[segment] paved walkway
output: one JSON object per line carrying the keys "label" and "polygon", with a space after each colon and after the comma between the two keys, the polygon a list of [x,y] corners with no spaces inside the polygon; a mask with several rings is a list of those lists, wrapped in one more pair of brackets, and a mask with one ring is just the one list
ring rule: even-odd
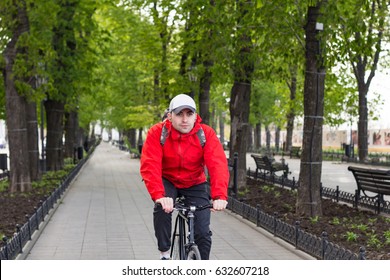
{"label": "paved walkway", "polygon": [[[102,142],[77,176],[56,208],[51,212],[51,216],[34,236],[33,241],[29,243],[21,258],[36,260],[50,260],[54,259],[69,260],[89,259],[94,260],[151,260],[158,259],[159,255],[156,245],[152,223],[152,212],[153,204],[139,175],[139,160],[130,158],[128,153],[119,150],[108,143]],[[300,260],[313,258],[245,220],[227,210],[212,214],[213,247],[211,253],[211,260]]]}

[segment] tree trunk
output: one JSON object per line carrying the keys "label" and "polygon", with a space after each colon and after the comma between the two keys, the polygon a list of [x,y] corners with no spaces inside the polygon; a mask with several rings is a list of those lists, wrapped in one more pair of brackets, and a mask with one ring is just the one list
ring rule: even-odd
{"label": "tree trunk", "polygon": [[259,150],[260,149],[262,144],[261,139],[262,141],[261,136],[261,123],[257,123],[255,127],[254,139],[255,145],[255,150]]}
{"label": "tree trunk", "polygon": [[382,42],[386,31],[386,27],[388,16],[388,1],[371,1],[371,8],[370,15],[368,19],[371,25],[368,30],[363,30],[363,33],[355,31],[353,44],[361,46],[368,50],[376,50],[372,53],[372,57],[367,56],[369,52],[365,51],[361,53],[350,51],[350,59],[356,80],[359,94],[359,109],[358,132],[358,147],[359,161],[364,162],[368,161],[368,112],[367,95],[372,80],[378,67],[381,52],[383,51]]}
{"label": "tree trunk", "polygon": [[32,181],[36,181],[40,178],[39,161],[38,137],[37,111],[36,104],[35,102],[31,102],[26,105],[27,128],[28,138],[28,144],[29,166],[30,176]]}
{"label": "tree trunk", "polygon": [[290,91],[290,103],[289,110],[287,114],[287,125],[286,130],[287,128],[286,138],[286,142],[284,146],[284,151],[288,151],[291,150],[292,146],[292,139],[294,127],[295,117],[295,112],[294,105],[296,97],[297,79],[296,74],[297,76],[296,66],[295,69],[291,71],[292,76],[291,78],[291,82],[288,86]]}
{"label": "tree trunk", "polygon": [[78,135],[77,136],[78,128],[78,124],[77,113],[73,111],[72,112],[66,113],[65,114],[65,137],[64,154],[65,158],[73,158],[75,155],[75,149],[79,146]]}
{"label": "tree trunk", "polygon": [[157,98],[164,101],[169,100],[168,91],[168,77],[167,70],[168,52],[171,36],[171,32],[168,26],[169,21],[166,14],[160,10],[156,1],[151,8],[154,24],[159,31],[161,48],[161,59],[159,68],[155,71],[155,83],[154,81],[155,93],[156,93],[155,98]]}
{"label": "tree trunk", "polygon": [[266,127],[265,125],[266,137],[266,147],[267,153],[270,153],[270,148],[271,136],[268,124]]}
{"label": "tree trunk", "polygon": [[247,138],[247,152],[249,151],[253,151],[253,126],[251,125],[249,125],[248,133]]}
{"label": "tree trunk", "polygon": [[220,112],[219,117],[219,127],[220,141],[222,145],[224,144],[225,140],[225,132],[224,134],[225,127],[224,112]]}
{"label": "tree trunk", "polygon": [[308,217],[322,216],[322,208],[320,191],[321,183],[322,153],[322,133],[323,119],[324,97],[324,89],[325,71],[322,66],[320,41],[317,37],[316,23],[319,16],[319,11],[321,2],[317,2],[317,7],[309,7],[308,12],[308,21],[305,27],[306,41],[306,69],[304,89],[304,119],[303,140],[300,169],[298,194],[297,201],[297,213]]}
{"label": "tree trunk", "polygon": [[4,55],[5,67],[3,71],[6,99],[6,120],[7,124],[9,148],[10,166],[10,185],[9,187],[11,192],[23,192],[32,190],[30,172],[29,166],[28,145],[27,117],[26,112],[27,104],[26,99],[18,94],[15,85],[15,76],[13,70],[15,60],[17,55],[26,51],[17,47],[18,40],[22,34],[29,31],[29,26],[27,14],[25,7],[19,7],[15,20],[16,24],[11,38],[4,50]]}
{"label": "tree trunk", "polygon": [[142,136],[143,132],[143,128],[139,128],[138,131],[138,139],[137,143],[138,141],[138,146],[143,145],[143,140]]}
{"label": "tree trunk", "polygon": [[[360,57],[356,60],[358,61],[354,67],[354,73],[357,80],[358,89],[359,95],[359,110],[358,133],[358,147],[359,161],[366,162],[368,158],[368,109],[367,96],[371,82],[375,74],[375,70],[377,67],[380,50],[381,41],[379,38],[379,46],[376,47],[376,50],[370,71],[367,71],[368,66],[367,63],[368,60],[367,57]],[[370,72],[367,79],[365,82],[365,77],[367,72]]]}
{"label": "tree trunk", "polygon": [[[247,143],[246,138],[248,134],[249,128],[249,110],[251,87],[250,82],[248,79],[246,82],[240,81],[235,81],[231,93],[230,111],[231,117],[231,126],[230,147],[229,152],[231,162],[233,159],[234,153],[238,152],[238,188],[245,187],[246,185],[246,159]],[[231,177],[231,184],[232,182],[232,175]]]}
{"label": "tree trunk", "polygon": [[202,118],[204,124],[210,124],[210,119],[209,102],[210,96],[211,78],[212,74],[210,70],[213,64],[213,62],[209,60],[203,62],[204,67],[205,71],[200,80],[200,84],[199,105],[199,113]]}
{"label": "tree trunk", "polygon": [[73,158],[75,154],[75,145],[74,141],[75,137],[74,132],[75,134],[74,127],[73,118],[71,117],[71,113],[67,112],[65,112],[64,117],[64,133],[65,137],[64,150],[64,157],[66,158],[71,157]]}
{"label": "tree trunk", "polygon": [[63,147],[63,141],[64,125],[63,121],[64,115],[64,103],[57,101],[48,99],[44,102],[46,113],[47,132],[46,143],[46,162],[47,170],[51,171],[55,171],[63,169],[64,164]]}
{"label": "tree trunk", "polygon": [[216,131],[217,131],[218,119],[216,113],[217,115],[217,112],[215,104],[211,104],[213,103],[209,104],[211,105],[211,109],[210,122],[210,126]]}
{"label": "tree trunk", "polygon": [[96,137],[95,131],[96,127],[96,122],[92,122],[88,127],[90,128],[89,131],[88,136],[89,134],[89,139],[93,141]]}
{"label": "tree trunk", "polygon": [[130,137],[129,140],[131,144],[132,149],[133,148],[137,148],[137,133],[136,129],[132,128],[131,128],[129,132]]}
{"label": "tree trunk", "polygon": [[277,152],[279,152],[280,140],[280,128],[277,126],[275,130],[275,148]]}
{"label": "tree trunk", "polygon": [[358,83],[359,99],[359,110],[358,133],[358,147],[359,161],[363,162],[367,161],[368,155],[368,113],[367,98],[368,88],[363,84],[365,83]]}
{"label": "tree trunk", "polygon": [[137,138],[136,137],[136,129],[128,129],[130,130],[125,130],[123,133],[126,137],[129,143],[131,149],[132,148],[136,148],[137,144],[136,143]]}

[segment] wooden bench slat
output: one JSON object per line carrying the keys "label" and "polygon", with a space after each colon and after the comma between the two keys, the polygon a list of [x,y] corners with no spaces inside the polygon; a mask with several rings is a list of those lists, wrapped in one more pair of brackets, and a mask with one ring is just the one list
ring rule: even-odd
{"label": "wooden bench slat", "polygon": [[360,187],[367,190],[376,192],[377,193],[390,194],[390,189],[389,184],[383,183],[382,182],[368,181],[360,180]]}
{"label": "wooden bench slat", "polygon": [[[373,178],[381,178],[385,180],[387,179],[388,181],[390,178],[390,174],[387,174],[375,172],[369,172],[355,171],[356,176],[368,177]],[[372,169],[367,169],[370,170]]]}
{"label": "wooden bench slat", "polygon": [[365,191],[371,191],[369,192],[379,193],[385,195],[390,195],[390,190],[389,190],[385,188],[381,188],[377,186],[375,186],[365,185],[364,188]]}
{"label": "wooden bench slat", "polygon": [[363,174],[375,174],[390,175],[390,170],[378,169],[365,168],[354,166],[350,166],[349,165],[348,170],[353,171],[359,173],[359,172]]}
{"label": "wooden bench slat", "polygon": [[384,178],[382,175],[381,177],[363,176],[358,175],[355,177],[362,181],[377,182],[377,183],[388,184],[390,183],[390,178]]}
{"label": "wooden bench slat", "polygon": [[360,179],[365,180],[363,179],[370,180],[380,181],[387,182],[385,181],[390,182],[390,177],[388,176],[380,175],[364,174],[356,174],[355,176],[359,178]]}
{"label": "wooden bench slat", "polygon": [[377,197],[377,208],[379,213],[380,208],[380,204],[383,199],[383,195],[390,195],[390,170],[385,170],[364,168],[352,166],[348,166],[348,170],[352,172],[355,178],[357,185],[356,203],[360,198],[360,194],[362,191],[365,196],[369,197],[365,191],[368,191],[377,194],[373,197]]}

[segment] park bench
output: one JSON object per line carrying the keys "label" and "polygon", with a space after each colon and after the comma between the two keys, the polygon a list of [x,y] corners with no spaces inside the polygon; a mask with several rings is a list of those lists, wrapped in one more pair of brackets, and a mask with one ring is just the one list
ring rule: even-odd
{"label": "park bench", "polygon": [[273,159],[271,159],[267,156],[254,154],[251,154],[251,156],[254,160],[256,164],[256,176],[257,178],[260,173],[266,174],[275,175],[276,172],[283,171],[283,175],[286,179],[289,173],[289,169],[288,165],[282,162],[277,162]]}
{"label": "park bench", "polygon": [[9,179],[9,172],[10,171],[6,170],[0,173],[0,181],[3,181]]}
{"label": "park bench", "polygon": [[[372,198],[376,198],[377,213],[379,213],[381,204],[384,203],[384,195],[390,195],[390,170],[371,169],[352,166],[348,166],[348,170],[352,172],[354,176],[357,183],[357,188],[355,198],[355,207],[357,207],[358,202],[362,196]],[[371,192],[371,194],[366,192]]]}
{"label": "park bench", "polygon": [[291,158],[295,157],[300,158],[301,147],[297,146],[292,146],[290,150],[290,158]]}

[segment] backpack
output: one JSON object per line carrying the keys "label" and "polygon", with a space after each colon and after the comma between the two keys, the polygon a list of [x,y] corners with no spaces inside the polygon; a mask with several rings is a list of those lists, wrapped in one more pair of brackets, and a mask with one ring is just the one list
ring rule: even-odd
{"label": "backpack", "polygon": [[[204,131],[202,127],[200,127],[196,134],[197,134],[201,147],[203,148],[206,142],[206,139]],[[160,139],[160,143],[162,146],[164,145],[169,133],[164,123],[161,134]]]}

